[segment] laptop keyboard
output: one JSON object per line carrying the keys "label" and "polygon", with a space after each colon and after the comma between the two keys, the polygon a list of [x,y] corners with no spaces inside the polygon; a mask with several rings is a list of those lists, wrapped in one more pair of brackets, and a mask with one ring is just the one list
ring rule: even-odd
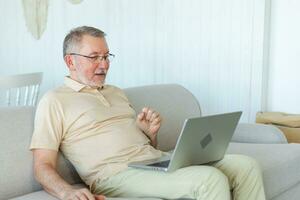
{"label": "laptop keyboard", "polygon": [[166,160],[166,161],[159,162],[150,164],[148,166],[156,167],[160,167],[167,168],[169,166],[170,160]]}

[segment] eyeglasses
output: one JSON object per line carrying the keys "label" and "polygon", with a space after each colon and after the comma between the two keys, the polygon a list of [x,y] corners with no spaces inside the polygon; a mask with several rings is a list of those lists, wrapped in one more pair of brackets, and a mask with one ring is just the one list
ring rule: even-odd
{"label": "eyeglasses", "polygon": [[109,53],[105,55],[101,55],[91,56],[84,55],[75,53],[69,53],[69,55],[73,55],[80,56],[87,58],[92,62],[95,63],[101,63],[99,62],[104,61],[111,62],[115,56],[114,54]]}

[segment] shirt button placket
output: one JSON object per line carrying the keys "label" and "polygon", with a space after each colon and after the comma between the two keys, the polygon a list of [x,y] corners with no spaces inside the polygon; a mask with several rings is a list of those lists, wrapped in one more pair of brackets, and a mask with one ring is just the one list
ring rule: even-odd
{"label": "shirt button placket", "polygon": [[97,97],[105,106],[110,107],[110,104],[100,91],[97,91]]}

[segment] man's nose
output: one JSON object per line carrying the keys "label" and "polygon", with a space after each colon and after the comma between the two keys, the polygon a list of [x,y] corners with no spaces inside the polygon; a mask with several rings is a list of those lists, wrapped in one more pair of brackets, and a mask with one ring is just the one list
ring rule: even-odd
{"label": "man's nose", "polygon": [[98,63],[98,67],[104,69],[108,69],[109,67],[109,62],[106,60],[102,60]]}

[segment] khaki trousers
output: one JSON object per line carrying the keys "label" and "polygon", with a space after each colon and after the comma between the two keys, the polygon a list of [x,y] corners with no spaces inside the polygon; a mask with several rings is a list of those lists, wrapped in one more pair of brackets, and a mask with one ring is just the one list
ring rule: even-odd
{"label": "khaki trousers", "polygon": [[265,200],[265,196],[262,181],[261,172],[255,160],[249,157],[241,155],[226,155],[223,159],[210,166],[207,165],[193,166],[182,168],[170,173],[130,168],[112,177],[103,181],[99,180],[92,186],[93,190],[93,193],[105,195],[111,197],[156,197],[166,199],[188,198],[200,200],[231,200],[231,194],[234,200]]}

